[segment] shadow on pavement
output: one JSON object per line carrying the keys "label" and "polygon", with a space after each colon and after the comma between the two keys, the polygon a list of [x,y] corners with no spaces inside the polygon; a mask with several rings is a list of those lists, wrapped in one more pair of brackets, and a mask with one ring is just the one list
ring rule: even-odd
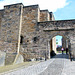
{"label": "shadow on pavement", "polygon": [[67,54],[68,55],[64,54],[58,54],[55,56],[51,58],[60,58],[63,59],[61,58],[69,59],[69,55]]}

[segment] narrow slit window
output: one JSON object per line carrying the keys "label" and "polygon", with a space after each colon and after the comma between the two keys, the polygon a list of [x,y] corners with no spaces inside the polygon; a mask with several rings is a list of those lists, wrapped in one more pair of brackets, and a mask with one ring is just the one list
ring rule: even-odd
{"label": "narrow slit window", "polygon": [[24,43],[23,42],[24,37],[22,36],[20,36],[20,44]]}

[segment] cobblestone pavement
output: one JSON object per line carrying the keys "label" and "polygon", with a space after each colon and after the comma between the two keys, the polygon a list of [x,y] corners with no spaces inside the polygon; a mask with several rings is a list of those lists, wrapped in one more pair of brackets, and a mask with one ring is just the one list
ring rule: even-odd
{"label": "cobblestone pavement", "polygon": [[49,60],[42,62],[39,63],[35,65],[30,66],[26,68],[27,67],[23,67],[19,69],[12,71],[11,71],[1,74],[0,75],[75,75],[75,61],[72,61],[72,62],[68,59],[68,55],[62,54],[64,55],[60,54],[58,55],[56,55],[55,58],[53,58]]}
{"label": "cobblestone pavement", "polygon": [[46,70],[39,74],[40,75],[75,75],[75,61],[72,61],[72,62],[68,59],[68,55],[63,54],[59,54],[61,55],[57,55],[54,59],[56,60],[52,61],[54,62],[50,64]]}
{"label": "cobblestone pavement", "polygon": [[64,59],[64,67],[61,75],[75,75],[75,61],[72,61],[72,62],[68,60]]}

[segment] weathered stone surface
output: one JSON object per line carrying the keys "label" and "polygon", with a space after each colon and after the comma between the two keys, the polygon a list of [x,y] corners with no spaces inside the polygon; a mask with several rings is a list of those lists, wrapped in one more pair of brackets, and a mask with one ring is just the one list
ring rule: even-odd
{"label": "weathered stone surface", "polygon": [[1,39],[2,41],[13,42],[17,43],[18,41],[19,36],[19,32],[20,28],[19,30],[20,26],[20,22],[21,8],[22,4],[18,4],[14,5],[8,5],[4,7],[5,11],[4,9],[4,13],[1,24]]}
{"label": "weathered stone surface", "polygon": [[40,22],[46,21],[50,21],[50,15],[48,10],[40,10]]}
{"label": "weathered stone surface", "polygon": [[16,49],[16,44],[15,43],[11,43],[0,41],[0,51],[8,53],[15,53],[17,48]]}

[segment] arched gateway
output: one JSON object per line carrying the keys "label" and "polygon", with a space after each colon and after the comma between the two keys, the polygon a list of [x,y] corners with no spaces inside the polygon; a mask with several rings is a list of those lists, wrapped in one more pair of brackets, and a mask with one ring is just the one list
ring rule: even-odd
{"label": "arched gateway", "polygon": [[[60,35],[67,39],[68,40],[68,44],[69,52],[70,50],[72,54],[75,58],[75,20],[62,20],[58,21],[50,21],[42,22],[38,22],[37,28],[38,26],[38,31],[39,33],[38,34],[40,35],[40,39],[41,39],[45,40],[39,43],[41,47],[46,47],[48,54],[49,56],[50,54],[49,55],[50,51],[50,47],[49,43],[51,39],[55,36]],[[70,47],[71,47],[71,48],[70,49]]]}

